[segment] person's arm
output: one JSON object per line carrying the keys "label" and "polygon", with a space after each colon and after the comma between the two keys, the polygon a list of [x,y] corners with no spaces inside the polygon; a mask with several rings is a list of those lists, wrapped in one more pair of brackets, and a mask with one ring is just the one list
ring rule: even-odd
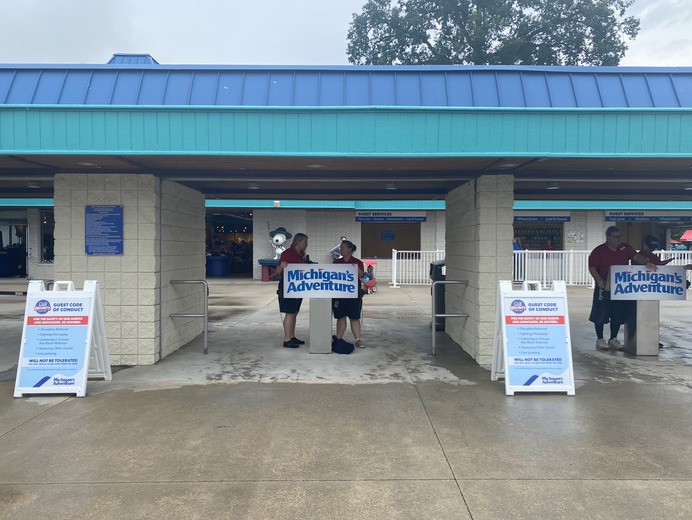
{"label": "person's arm", "polygon": [[657,266],[647,258],[640,253],[636,253],[636,255],[631,260],[637,264],[646,266],[647,270],[652,271],[658,271]]}
{"label": "person's arm", "polygon": [[594,279],[598,287],[605,290],[606,286],[606,280],[600,276],[596,267],[590,266],[589,268],[589,272]]}
{"label": "person's arm", "polygon": [[274,276],[279,276],[287,265],[287,262],[283,261],[284,262],[279,262],[277,266],[275,271]]}

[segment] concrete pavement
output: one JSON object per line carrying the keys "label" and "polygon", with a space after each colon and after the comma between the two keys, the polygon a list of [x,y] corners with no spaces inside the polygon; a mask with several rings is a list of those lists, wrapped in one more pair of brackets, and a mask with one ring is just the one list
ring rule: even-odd
{"label": "concrete pavement", "polygon": [[[363,337],[368,346],[348,356],[311,354],[304,348],[282,349],[281,323],[275,299],[275,285],[246,280],[211,280],[209,355],[203,356],[201,337],[154,366],[116,369],[112,381],[90,381],[86,398],[55,396],[12,398],[24,306],[22,297],[0,295],[0,518],[27,519],[47,515],[69,518],[397,519],[672,518],[692,518],[692,344],[688,336],[692,319],[692,302],[661,305],[661,340],[665,345],[658,359],[634,358],[624,353],[595,351],[592,327],[587,322],[590,290],[569,289],[576,396],[539,394],[504,396],[504,384],[490,381],[489,371],[477,365],[443,334],[437,335],[438,356],[430,356],[430,287],[390,288],[381,282],[376,293],[365,297]],[[297,336],[308,339],[307,307],[298,318]]]}

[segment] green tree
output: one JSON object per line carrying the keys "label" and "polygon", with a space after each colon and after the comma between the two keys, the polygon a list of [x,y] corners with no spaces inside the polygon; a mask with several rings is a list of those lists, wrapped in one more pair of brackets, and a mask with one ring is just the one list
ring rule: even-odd
{"label": "green tree", "polygon": [[565,65],[618,65],[627,50],[627,42],[635,38],[639,30],[639,19],[625,14],[635,0],[368,0],[360,14],[354,14],[348,33],[348,58],[351,63],[371,65],[384,64],[444,65],[448,64]]}

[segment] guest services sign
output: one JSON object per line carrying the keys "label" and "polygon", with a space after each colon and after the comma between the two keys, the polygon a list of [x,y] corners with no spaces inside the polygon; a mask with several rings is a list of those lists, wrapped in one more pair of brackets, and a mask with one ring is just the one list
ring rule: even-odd
{"label": "guest services sign", "polygon": [[610,277],[611,299],[616,300],[686,300],[686,280],[684,266],[658,266],[658,270],[649,272],[644,266],[611,266]]}
{"label": "guest services sign", "polygon": [[358,277],[358,269],[356,265],[348,264],[288,264],[283,273],[284,298],[357,298],[360,281]]}

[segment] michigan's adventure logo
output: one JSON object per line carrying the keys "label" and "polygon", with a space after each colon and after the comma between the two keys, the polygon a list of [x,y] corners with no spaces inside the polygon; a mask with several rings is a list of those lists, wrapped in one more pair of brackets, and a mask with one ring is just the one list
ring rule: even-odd
{"label": "michigan's adventure logo", "polygon": [[683,296],[685,292],[684,278],[680,273],[648,272],[640,270],[630,270],[626,271],[615,271],[614,280],[612,291],[614,296],[621,295],[631,295],[645,293],[652,293],[664,295],[670,295]]}
{"label": "michigan's adventure logo", "polygon": [[308,291],[331,291],[355,294],[357,288],[356,277],[352,272],[319,268],[310,268],[312,269],[288,270],[287,277],[286,294]]}

